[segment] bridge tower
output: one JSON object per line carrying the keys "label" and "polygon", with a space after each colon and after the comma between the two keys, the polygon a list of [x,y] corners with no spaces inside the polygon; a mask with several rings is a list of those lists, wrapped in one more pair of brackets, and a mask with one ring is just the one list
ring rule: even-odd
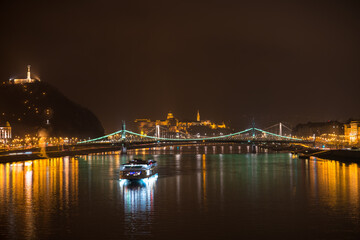
{"label": "bridge tower", "polygon": [[125,121],[122,121],[122,129],[121,138],[123,141],[126,137],[126,131],[125,133],[126,129],[126,126]]}
{"label": "bridge tower", "polygon": [[279,135],[282,136],[282,123],[280,121],[279,126]]}
{"label": "bridge tower", "polygon": [[255,122],[253,118],[252,125],[252,137],[255,138]]}
{"label": "bridge tower", "polygon": [[121,147],[121,154],[127,154],[127,147],[125,142],[126,136],[126,128],[125,121],[122,121],[122,125],[121,140],[122,140]]}
{"label": "bridge tower", "polygon": [[155,137],[160,138],[160,125],[156,125],[156,130],[155,128],[156,132],[155,133]]}
{"label": "bridge tower", "polygon": [[[252,125],[252,137],[254,141],[255,138],[255,122],[253,118]],[[251,146],[251,151],[252,153],[256,153],[256,146],[253,142]]]}

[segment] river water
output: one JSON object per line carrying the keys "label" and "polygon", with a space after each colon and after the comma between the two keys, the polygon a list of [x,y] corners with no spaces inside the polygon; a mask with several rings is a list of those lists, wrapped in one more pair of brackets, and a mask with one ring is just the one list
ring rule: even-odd
{"label": "river water", "polygon": [[[204,148],[186,147],[172,149],[146,150],[135,150],[127,155],[111,154],[93,155],[76,158],[69,157],[13,163],[0,164],[0,239],[221,239],[360,239],[360,170],[358,164],[346,164],[335,161],[316,159],[304,160],[293,158],[289,153],[267,153],[251,154],[235,148],[217,146]],[[143,182],[131,184],[118,180],[120,164],[134,157],[158,160],[158,176]]]}

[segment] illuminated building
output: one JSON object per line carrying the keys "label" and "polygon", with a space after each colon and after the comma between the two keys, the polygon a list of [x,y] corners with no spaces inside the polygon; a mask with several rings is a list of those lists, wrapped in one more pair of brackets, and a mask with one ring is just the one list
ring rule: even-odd
{"label": "illuminated building", "polygon": [[149,119],[137,119],[134,121],[136,125],[137,131],[142,134],[146,134],[148,135],[152,134],[156,126],[159,126],[166,129],[168,132],[179,133],[179,132],[188,134],[191,127],[205,128],[213,130],[220,129],[227,129],[227,127],[224,123],[220,124],[217,124],[209,120],[205,120],[201,121],[200,118],[200,114],[198,110],[196,117],[196,121],[180,121],[176,118],[174,116],[172,112],[169,112],[165,120],[157,120],[153,121]]}
{"label": "illuminated building", "polygon": [[344,133],[344,128],[343,123],[341,123],[337,121],[330,121],[326,122],[310,122],[303,124],[298,124],[293,130],[292,135],[299,137],[303,137],[318,136],[325,134],[343,135]]}
{"label": "illuminated building", "polygon": [[10,83],[17,84],[19,84],[32,83],[36,81],[40,81],[41,80],[31,78],[31,70],[30,72],[31,65],[28,65],[27,68],[27,78],[25,79],[10,79]]}
{"label": "illuminated building", "polygon": [[344,124],[344,132],[346,141],[351,144],[359,144],[360,142],[360,121],[350,121],[350,123],[346,124]]}
{"label": "illuminated building", "polygon": [[12,138],[11,127],[9,123],[10,122],[6,122],[5,125],[2,125],[0,122],[0,142],[6,143],[4,142],[6,142]]}

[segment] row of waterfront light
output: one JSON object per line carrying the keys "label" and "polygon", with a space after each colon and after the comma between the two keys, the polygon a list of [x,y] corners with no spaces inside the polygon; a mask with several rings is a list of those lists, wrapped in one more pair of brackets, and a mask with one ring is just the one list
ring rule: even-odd
{"label": "row of waterfront light", "polygon": [[1,144],[0,143],[0,147],[4,150],[9,150],[24,149],[35,147],[39,147],[40,143],[44,143],[48,146],[54,146],[72,144],[76,144],[79,140],[78,138],[72,137],[48,137],[48,138],[36,136],[26,135],[24,137],[20,137],[16,136],[15,138],[10,141],[5,142]]}
{"label": "row of waterfront light", "polygon": [[11,150],[28,148],[37,147],[40,145],[40,138],[42,143],[46,143],[47,146],[53,146],[82,143],[88,143],[92,142],[113,140],[123,136],[123,137],[131,139],[136,136],[145,139],[163,141],[200,141],[226,139],[234,139],[238,136],[246,134],[248,140],[253,138],[256,136],[252,136],[252,132],[256,131],[261,133],[262,135],[257,135],[256,138],[265,138],[268,136],[272,136],[277,138],[286,140],[303,141],[313,141],[317,143],[331,145],[341,145],[345,146],[347,142],[347,138],[343,135],[329,134],[324,134],[318,137],[313,137],[301,138],[295,137],[283,136],[255,128],[251,128],[238,132],[226,135],[216,136],[211,137],[183,138],[169,138],[150,136],[145,135],[126,130],[122,130],[97,138],[82,141],[78,138],[62,137],[54,137],[42,138],[38,136],[25,135],[23,138],[16,137],[10,141],[3,143],[0,147],[4,150]]}

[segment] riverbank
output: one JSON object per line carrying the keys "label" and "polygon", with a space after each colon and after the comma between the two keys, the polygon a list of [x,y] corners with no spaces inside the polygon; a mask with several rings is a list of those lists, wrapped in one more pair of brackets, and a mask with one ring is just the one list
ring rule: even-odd
{"label": "riverbank", "polygon": [[335,160],[345,162],[353,162],[360,163],[360,151],[358,150],[329,150],[331,151],[323,152],[319,153],[314,156],[317,157],[325,159]]}
{"label": "riverbank", "polygon": [[[89,154],[110,152],[121,151],[122,146],[109,143],[105,143],[100,145],[98,144],[85,144],[77,145],[55,146],[47,146],[44,152],[39,148],[23,149],[19,150],[15,150],[0,152],[0,163],[23,161],[33,160],[40,159],[55,158],[67,156],[87,155]],[[128,146],[127,149],[147,148],[154,147],[154,144],[140,144],[136,145]]]}
{"label": "riverbank", "polygon": [[[94,154],[99,153],[121,151],[121,146],[117,145],[107,144],[103,144],[102,146],[89,144],[87,145],[74,145],[62,147],[47,147],[45,153],[38,148],[18,150],[9,151],[0,153],[0,163],[34,160],[39,159],[55,158],[67,156],[72,156]],[[299,158],[303,159],[307,159],[311,157],[316,157],[329,160],[335,160],[343,162],[351,162],[360,163],[360,150],[323,150],[319,149],[307,148],[298,149],[298,147],[291,146],[286,148],[279,148],[273,149],[269,148],[267,149],[272,150],[275,152],[291,152],[294,154],[298,155]],[[154,147],[154,144],[142,144],[139,145],[128,147],[128,149],[145,148],[149,148]]]}
{"label": "riverbank", "polygon": [[326,150],[308,149],[308,150],[300,152],[294,152],[299,155],[299,158],[305,158],[316,157],[329,160],[335,160],[343,162],[351,162],[360,163],[360,151],[358,150],[348,150],[344,149],[334,150]]}
{"label": "riverbank", "polygon": [[114,147],[94,148],[84,149],[74,150],[52,151],[46,151],[46,153],[45,154],[38,151],[33,152],[29,151],[19,152],[9,155],[0,155],[0,163],[15,162],[20,161],[24,161],[40,159],[55,158],[67,156],[86,155],[94,153],[110,152],[114,151],[118,151],[122,148],[118,146],[112,146]]}

